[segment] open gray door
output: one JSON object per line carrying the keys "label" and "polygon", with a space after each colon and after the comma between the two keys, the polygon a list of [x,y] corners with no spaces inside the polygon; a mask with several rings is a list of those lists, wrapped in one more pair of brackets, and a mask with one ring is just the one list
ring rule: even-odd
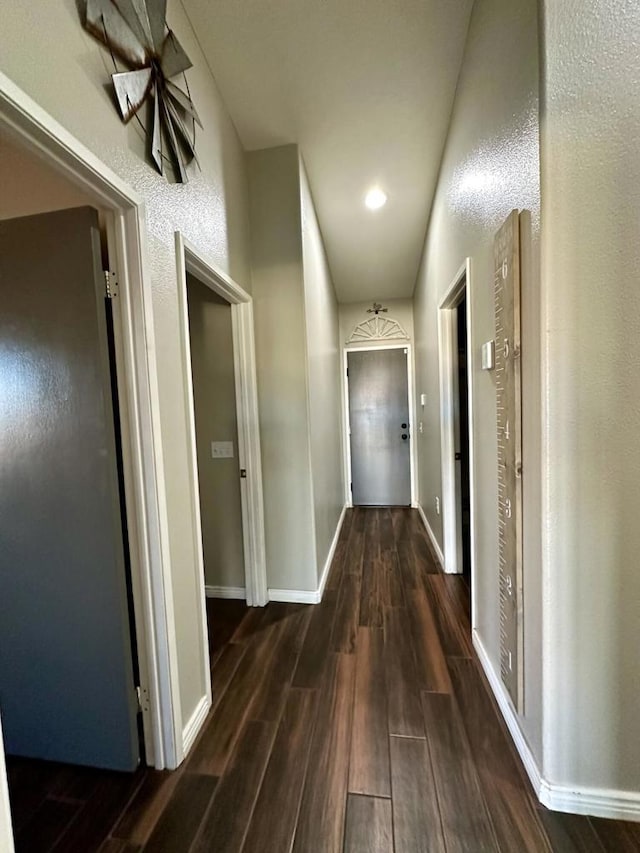
{"label": "open gray door", "polygon": [[407,506],[411,504],[410,446],[407,359],[407,351],[402,348],[348,352],[348,376],[352,490],[353,504],[363,506]]}
{"label": "open gray door", "polygon": [[132,771],[139,761],[135,692],[111,387],[97,212],[89,207],[0,222],[0,630],[0,707],[7,754]]}

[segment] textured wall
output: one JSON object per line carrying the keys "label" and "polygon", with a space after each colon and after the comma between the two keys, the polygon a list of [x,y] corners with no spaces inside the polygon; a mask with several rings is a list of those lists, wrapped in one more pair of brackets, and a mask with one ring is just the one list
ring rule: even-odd
{"label": "textured wall", "polygon": [[304,165],[300,159],[301,217],[307,353],[310,439],[318,584],[325,565],[344,503],[344,488],[342,456],[341,391],[341,349],[339,345],[338,305]]}
{"label": "textured wall", "polygon": [[475,624],[495,670],[499,672],[499,596],[498,583],[496,399],[493,373],[480,370],[480,344],[494,338],[493,273],[493,237],[512,208],[529,209],[533,216],[533,263],[523,282],[523,455],[525,582],[525,717],[521,724],[536,755],[541,757],[541,623],[539,438],[540,430],[538,239],[539,222],[538,79],[537,6],[535,0],[476,0],[423,258],[416,288],[414,312],[418,393],[427,393],[427,404],[423,410],[424,432],[419,438],[419,496],[432,530],[443,545],[441,518],[435,511],[435,496],[441,496],[437,312],[439,302],[467,256],[473,259],[471,294],[473,350],[470,356],[475,392],[474,406],[477,557]]}
{"label": "textured wall", "polygon": [[[205,578],[206,585],[243,588],[245,581],[241,496],[239,474],[234,359],[232,332],[231,306],[191,275],[187,274],[187,288],[200,500]],[[233,441],[234,458],[211,458],[211,441]]]}
{"label": "textured wall", "polygon": [[170,185],[145,162],[145,142],[135,121],[124,127],[116,113],[106,84],[113,69],[108,53],[81,29],[75,0],[61,0],[55,3],[29,3],[1,2],[0,69],[146,199],[147,248],[146,263],[152,280],[163,444],[181,700],[184,723],[188,720],[204,692],[200,655],[201,644],[195,555],[191,532],[186,421],[181,366],[173,231],[178,230],[207,258],[219,265],[247,290],[251,290],[246,176],[241,145],[179,1],[169,0],[168,20],[195,65],[188,73],[189,86],[204,126],[198,137],[198,151],[203,171],[192,170],[189,185]]}
{"label": "textured wall", "polygon": [[542,162],[542,260],[544,352],[543,374],[548,390],[544,426],[545,530],[545,770],[552,783],[640,791],[640,573],[637,566],[640,549],[640,410],[638,388],[640,369],[640,299],[638,295],[640,196],[640,9],[634,0],[544,0],[544,96],[541,124]]}
{"label": "textured wall", "polygon": [[315,590],[317,586],[316,555],[314,535],[313,487],[311,482],[309,420],[307,392],[307,365],[301,221],[299,156],[297,146],[291,145],[247,153],[251,192],[251,226],[257,366],[265,509],[265,531],[268,587],[280,589]]}

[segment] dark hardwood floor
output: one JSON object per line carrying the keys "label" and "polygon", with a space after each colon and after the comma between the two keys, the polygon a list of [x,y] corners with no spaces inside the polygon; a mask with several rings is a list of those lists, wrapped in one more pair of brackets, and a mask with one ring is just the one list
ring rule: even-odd
{"label": "dark hardwood floor", "polygon": [[357,510],[348,512],[322,603],[314,607],[272,603],[260,611],[232,601],[208,601],[214,704],[205,727],[182,768],[172,773],[142,769],[129,776],[9,758],[8,770],[18,852],[108,853],[213,851],[217,853],[397,853],[501,851],[507,853],[558,851],[565,853],[640,850],[640,825],[551,813],[538,805],[471,647],[469,620],[469,590],[461,577],[442,576],[433,559],[426,534],[415,510]]}

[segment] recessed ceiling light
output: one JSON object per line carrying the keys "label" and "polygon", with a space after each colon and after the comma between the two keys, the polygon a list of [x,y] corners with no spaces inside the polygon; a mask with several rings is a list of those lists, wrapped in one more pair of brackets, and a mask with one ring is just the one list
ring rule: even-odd
{"label": "recessed ceiling light", "polygon": [[376,210],[384,206],[387,200],[387,196],[385,192],[378,187],[374,187],[368,191],[365,197],[365,205],[372,210]]}

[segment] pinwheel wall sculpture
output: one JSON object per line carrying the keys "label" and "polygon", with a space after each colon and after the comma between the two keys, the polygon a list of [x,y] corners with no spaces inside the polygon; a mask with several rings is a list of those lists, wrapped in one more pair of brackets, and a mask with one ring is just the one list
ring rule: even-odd
{"label": "pinwheel wall sculpture", "polygon": [[115,65],[117,58],[126,65],[129,70],[112,73],[112,80],[119,110],[125,123],[137,116],[145,103],[151,103],[151,119],[146,131],[149,138],[151,156],[160,174],[164,173],[165,150],[174,164],[178,179],[185,184],[188,179],[185,165],[196,158],[195,145],[195,122],[202,126],[190,96],[171,80],[184,72],[193,65],[165,21],[167,0],[87,0],[84,27],[110,50]]}

